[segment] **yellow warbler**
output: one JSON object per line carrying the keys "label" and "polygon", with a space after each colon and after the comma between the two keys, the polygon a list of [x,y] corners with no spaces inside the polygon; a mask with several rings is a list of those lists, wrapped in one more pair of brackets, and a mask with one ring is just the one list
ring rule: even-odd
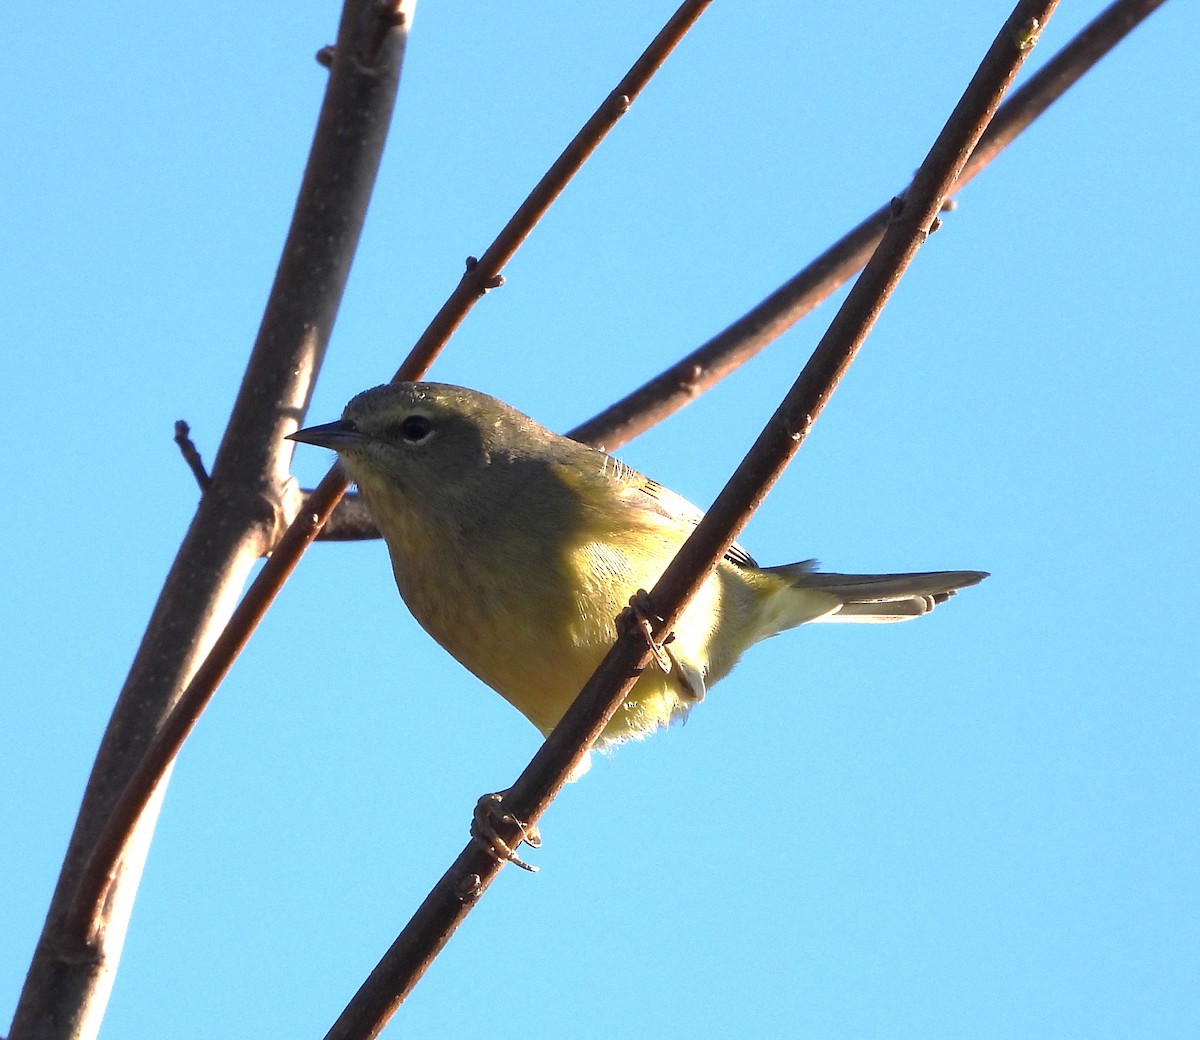
{"label": "yellow warbler", "polygon": [[[469,389],[437,383],[406,383],[372,388],[351,400],[339,421],[292,433],[292,439],[336,450],[388,545],[399,593],[419,623],[457,660],[521,711],[544,734],[549,734],[616,638],[616,618],[639,589],[650,589],[702,515],[696,506],[602,452],[553,433],[499,400]],[[651,663],[600,737],[601,747],[646,734],[687,713],[755,641],[811,621],[890,622],[921,616],[954,593],[987,577],[978,570],[872,575],[821,574],[808,562],[762,569],[736,544],[710,576],[681,618],[666,649],[668,669]]]}

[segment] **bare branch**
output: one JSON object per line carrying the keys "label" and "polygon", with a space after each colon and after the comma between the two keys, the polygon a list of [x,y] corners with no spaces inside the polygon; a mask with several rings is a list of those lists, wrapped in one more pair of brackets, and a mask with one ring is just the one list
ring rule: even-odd
{"label": "bare branch", "polygon": [[[111,811],[83,873],[60,941],[78,944],[84,936],[95,938],[91,925],[120,866],[120,852],[182,744],[278,592],[344,492],[347,480],[336,465],[306,500],[299,515],[271,550],[269,559],[236,608],[145,751]],[[689,0],[685,2],[551,168],[481,258],[466,265],[464,277],[393,378],[400,380],[414,379],[424,372],[476,300],[499,283],[500,270],[550,205],[711,0]],[[268,394],[279,376],[264,371],[258,383],[250,377],[256,370],[253,356],[239,402]],[[241,442],[235,432],[243,413],[236,410],[214,467],[214,481],[221,487],[221,464],[228,451],[235,454]],[[297,428],[301,408],[296,408],[271,433],[281,445],[283,434]],[[334,73],[346,63],[340,42],[335,52]]]}
{"label": "bare branch", "polygon": [[[743,317],[660,374],[566,435],[612,451],[691,402],[761,351],[841,287],[864,264],[884,233],[890,218],[890,202],[884,204]],[[1116,0],[1073,38],[1002,106],[951,190],[959,191],[1164,0]]]}
{"label": "bare branch", "polygon": [[[677,411],[751,359],[841,287],[864,264],[885,230],[890,214],[890,202],[883,205],[732,325],[630,394],[568,432],[573,439],[612,451]],[[1002,105],[952,189],[959,191],[1165,0],[1116,0],[1073,38]],[[380,533],[355,495],[345,497],[318,536],[321,540],[338,541],[378,538]]]}
{"label": "bare branch", "polygon": [[[649,595],[661,618],[653,627],[653,639],[663,642],[689,601],[791,459],[876,320],[883,305],[927,235],[976,143],[1058,0],[1021,0],[999,33],[915,177],[877,249],[799,377],[735,473]],[[377,1035],[503,865],[472,841],[443,876],[328,1033],[325,1040],[353,1040]],[[652,647],[638,627],[629,625],[504,799],[505,809],[516,820],[535,823],[612,716],[652,656]],[[514,849],[522,839],[518,825],[497,819],[501,839]]]}
{"label": "bare branch", "polygon": [[501,270],[566,185],[629,107],[682,38],[709,5],[712,0],[685,0],[631,68],[601,104],[542,178],[481,257],[469,259],[462,280],[414,346],[408,357],[395,374],[392,381],[406,381],[420,378],[465,317],[471,306],[488,290],[502,284]]}
{"label": "bare branch", "polygon": [[211,486],[211,478],[204,465],[201,457],[190,437],[190,428],[188,423],[182,419],[175,422],[174,433],[174,440],[199,487],[202,493]]}
{"label": "bare branch", "polygon": [[[404,34],[390,30],[372,65],[364,59],[363,42],[378,39],[375,0],[348,0],[341,17],[336,54],[293,220],[254,349],[204,496],[172,567],[101,744],[47,918],[14,1019],[10,1040],[93,1036],[100,1025],[156,815],[155,809],[130,817],[116,833],[108,826],[111,814],[186,683],[227,618],[256,559],[271,549],[285,521],[291,445],[283,441],[306,407],[340,299],[369,200],[392,111],[404,45]],[[165,790],[166,774],[160,771],[154,787],[160,794]],[[98,859],[95,852],[102,831],[109,841]]]}

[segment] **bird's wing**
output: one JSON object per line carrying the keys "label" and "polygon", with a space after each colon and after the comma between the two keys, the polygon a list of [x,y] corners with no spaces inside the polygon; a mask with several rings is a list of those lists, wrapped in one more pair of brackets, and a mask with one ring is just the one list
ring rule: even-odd
{"label": "bird's wing", "polygon": [[[598,451],[593,451],[593,472],[609,485],[610,493],[614,494],[633,510],[644,513],[649,512],[680,527],[694,528],[704,516],[703,511],[681,496],[616,459]],[[753,567],[758,566],[746,549],[735,541],[725,553],[725,559],[738,566]]]}

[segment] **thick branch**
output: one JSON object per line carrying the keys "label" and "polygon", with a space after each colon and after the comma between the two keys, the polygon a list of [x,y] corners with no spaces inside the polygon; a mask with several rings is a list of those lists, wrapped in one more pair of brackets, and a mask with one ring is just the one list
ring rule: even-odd
{"label": "thick branch", "polygon": [[[155,817],[152,811],[127,828],[108,851],[91,899],[71,911],[72,898],[110,813],[196,666],[232,611],[239,592],[256,559],[271,548],[284,522],[283,507],[290,452],[282,437],[303,414],[341,296],[376,173],[394,101],[405,34],[394,30],[395,4],[382,6],[375,0],[348,0],[342,16],[335,59],[292,225],[254,349],[208,487],[169,574],[100,747],[41,938],[14,1019],[10,1040],[93,1037],[102,1017]],[[379,26],[383,16],[393,18],[381,36]],[[366,41],[373,41],[372,61],[366,61]],[[162,792],[166,775],[159,773],[156,789]]]}
{"label": "thick branch", "polygon": [[[654,633],[661,640],[667,635],[690,600],[787,464],[863,342],[891,291],[927,236],[954,183],[1057,0],[1022,0],[1005,24],[917,174],[881,242],[798,379],[710,510],[649,594],[662,619]],[[375,1037],[501,868],[501,864],[472,842],[442,878],[326,1036],[326,1040]],[[535,823],[621,703],[652,655],[642,633],[632,626],[619,639],[545,743],[505,797],[505,810],[520,820]],[[513,824],[500,836],[514,848],[520,839],[519,829]]]}

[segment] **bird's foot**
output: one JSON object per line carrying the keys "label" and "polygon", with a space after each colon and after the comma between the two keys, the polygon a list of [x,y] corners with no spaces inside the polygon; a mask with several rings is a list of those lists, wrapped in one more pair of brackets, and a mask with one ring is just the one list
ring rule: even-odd
{"label": "bird's foot", "polygon": [[655,611],[649,593],[644,589],[639,589],[630,599],[628,606],[618,617],[618,627],[635,627],[641,631],[654,656],[657,663],[664,674],[669,674],[672,666],[672,657],[665,647],[675,639],[673,632],[669,634],[660,642],[654,635],[653,622],[662,623],[665,619]]}
{"label": "bird's foot", "polygon": [[503,809],[502,802],[506,791],[483,795],[476,804],[471,825],[471,835],[474,842],[482,847],[497,861],[508,861],[527,871],[537,872],[539,868],[524,861],[517,855],[516,850],[500,837],[492,823],[493,819],[514,825],[520,832],[521,837],[516,846],[523,842],[536,849],[541,846],[542,840],[537,826],[525,823]]}

